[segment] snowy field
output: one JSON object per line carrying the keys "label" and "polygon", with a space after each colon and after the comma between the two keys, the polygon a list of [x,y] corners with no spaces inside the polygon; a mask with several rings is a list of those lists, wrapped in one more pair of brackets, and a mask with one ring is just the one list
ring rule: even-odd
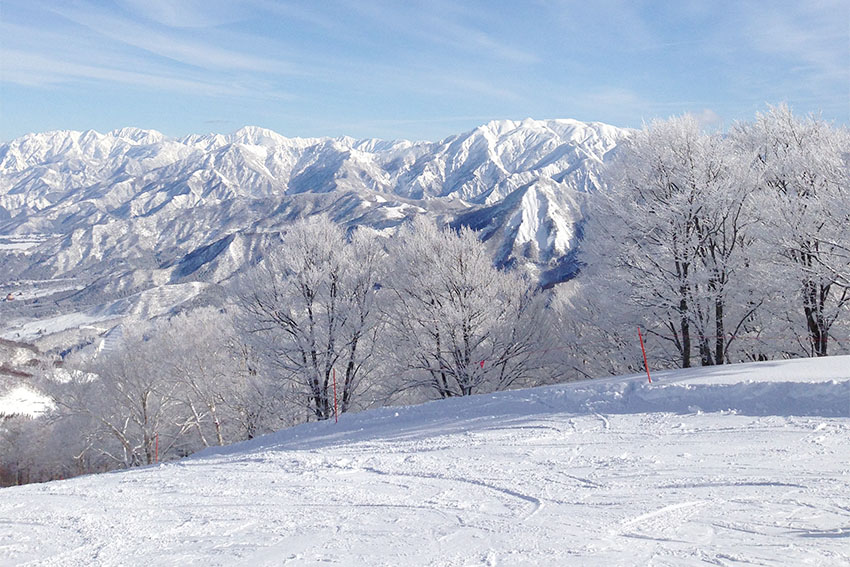
{"label": "snowy field", "polygon": [[0,252],[19,253],[26,253],[37,246],[50,238],[50,235],[30,234],[32,235],[6,235],[0,236]]}
{"label": "snowy field", "polygon": [[[133,294],[120,299],[89,307],[83,311],[77,311],[33,320],[23,319],[13,319],[6,321],[0,321],[0,338],[22,341],[34,341],[43,336],[70,330],[88,328],[102,333],[118,324],[123,317],[133,315],[144,318],[150,318],[168,312],[177,305],[188,301],[199,294],[206,285],[196,282],[182,284],[164,285]],[[84,289],[82,285],[75,284],[73,279],[30,281],[31,287],[21,292],[22,300],[37,298],[72,289]],[[42,284],[41,288],[32,286],[33,283]]]}
{"label": "snowy field", "polygon": [[3,286],[0,290],[1,299],[5,299],[8,294],[11,293],[14,301],[21,302],[41,298],[46,298],[59,293],[67,291],[84,289],[84,285],[74,278],[58,278],[47,280],[23,280],[3,282]]}
{"label": "snowy field", "polygon": [[850,565],[850,357],[769,363],[657,374],[651,386],[639,375],[347,415],[338,422],[310,424],[178,462],[123,472],[0,490],[0,565],[80,565],[507,565]]}
{"label": "snowy field", "polygon": [[33,417],[41,414],[52,406],[52,402],[48,397],[25,386],[16,386],[4,392],[0,392],[0,417],[17,414],[29,416]]}

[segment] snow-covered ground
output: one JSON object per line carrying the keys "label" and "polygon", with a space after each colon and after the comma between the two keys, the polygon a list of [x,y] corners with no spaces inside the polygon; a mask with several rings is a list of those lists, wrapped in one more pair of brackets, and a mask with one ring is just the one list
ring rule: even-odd
{"label": "snow-covered ground", "polygon": [[5,392],[0,392],[0,420],[3,416],[18,415],[37,416],[43,413],[52,407],[53,403],[48,397],[25,386],[17,386]]}
{"label": "snow-covered ground", "polygon": [[6,235],[0,236],[0,253],[4,252],[17,253],[24,253],[44,242],[51,236],[49,235],[32,234],[28,235]]}
{"label": "snow-covered ground", "polygon": [[850,565],[850,356],[829,359],[764,363],[656,374],[652,386],[640,375],[344,415],[340,421],[310,424],[180,461],[130,471],[0,490],[0,564],[63,565],[457,565]]}
{"label": "snow-covered ground", "polygon": [[4,282],[0,290],[0,300],[5,300],[11,292],[13,301],[21,302],[39,298],[45,298],[66,291],[83,289],[84,285],[74,278],[59,278],[51,280],[23,280]]}
{"label": "snow-covered ground", "polygon": [[49,335],[75,329],[92,328],[102,333],[121,322],[122,318],[131,315],[145,319],[149,319],[168,312],[175,307],[195,297],[207,286],[199,281],[180,284],[164,285],[133,294],[127,297],[91,307],[79,312],[72,312],[34,320],[12,320],[0,323],[0,337],[12,340],[33,341],[44,335]]}

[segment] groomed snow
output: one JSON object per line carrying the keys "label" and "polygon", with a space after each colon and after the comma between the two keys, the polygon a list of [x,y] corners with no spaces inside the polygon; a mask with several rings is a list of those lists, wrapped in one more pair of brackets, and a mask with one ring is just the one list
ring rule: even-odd
{"label": "groomed snow", "polygon": [[656,374],[650,387],[640,375],[365,412],[329,422],[310,424],[180,461],[130,471],[0,490],[0,564],[63,565],[499,565],[850,565],[850,356],[829,359],[764,363]]}

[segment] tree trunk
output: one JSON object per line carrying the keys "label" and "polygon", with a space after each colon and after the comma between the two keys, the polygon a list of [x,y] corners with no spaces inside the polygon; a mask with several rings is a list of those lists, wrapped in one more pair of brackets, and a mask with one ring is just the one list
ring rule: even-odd
{"label": "tree trunk", "polygon": [[687,315],[687,299],[683,296],[680,301],[679,307],[681,319],[680,322],[680,330],[682,338],[681,345],[682,368],[689,368],[691,365],[690,357],[691,353],[691,343],[689,323]]}
{"label": "tree trunk", "polygon": [[812,345],[813,353],[816,357],[820,357],[827,356],[828,344],[828,328],[823,313],[826,300],[829,294],[829,285],[824,286],[811,280],[804,281],[805,296],[804,302],[804,309],[810,341]]}
{"label": "tree trunk", "polygon": [[723,300],[719,297],[715,297],[715,364],[720,365],[724,363],[726,357],[725,348],[725,336],[724,313],[724,305]]}
{"label": "tree trunk", "polygon": [[700,361],[702,366],[710,366],[714,364],[714,360],[712,354],[710,344],[709,337],[703,336],[699,336],[699,343]]}

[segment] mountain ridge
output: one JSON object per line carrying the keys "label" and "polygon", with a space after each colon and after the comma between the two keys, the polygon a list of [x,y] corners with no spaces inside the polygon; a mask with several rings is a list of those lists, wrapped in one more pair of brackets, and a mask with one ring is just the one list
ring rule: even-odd
{"label": "mountain ridge", "polygon": [[[245,126],[229,134],[193,134],[175,139],[156,131],[130,127],[107,131],[58,131],[30,134],[0,145],[0,237],[13,243],[0,246],[0,267],[12,281],[76,278],[84,288],[74,296],[104,302],[110,299],[93,291],[117,287],[129,293],[178,282],[199,281],[218,285],[249,264],[296,218],[321,213],[349,228],[363,226],[389,233],[413,216],[425,214],[448,226],[472,226],[487,243],[497,264],[525,269],[546,286],[574,275],[585,193],[599,189],[604,162],[630,131],[601,123],[585,123],[570,119],[493,121],[435,142],[337,137],[289,138],[259,126]],[[30,239],[25,247],[14,242]],[[93,285],[102,278],[111,283]]]}

